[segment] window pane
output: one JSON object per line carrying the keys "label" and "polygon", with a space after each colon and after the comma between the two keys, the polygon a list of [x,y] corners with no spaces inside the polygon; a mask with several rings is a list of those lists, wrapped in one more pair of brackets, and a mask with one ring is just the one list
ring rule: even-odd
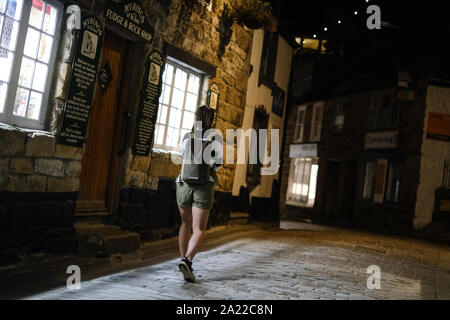
{"label": "window pane", "polygon": [[186,87],[186,85],[187,73],[180,69],[176,69],[175,82],[174,84],[176,88],[182,89],[184,91]]}
{"label": "window pane", "polygon": [[41,63],[37,63],[36,65],[36,69],[34,73],[33,85],[32,88],[41,92],[43,92],[45,88],[46,82],[47,72],[48,68],[47,65]]}
{"label": "window pane", "polygon": [[173,108],[171,108],[169,118],[169,126],[174,127],[180,127],[181,119],[181,110]]}
{"label": "window pane", "polygon": [[44,3],[42,1],[38,0],[33,0],[30,14],[29,23],[30,25],[35,27],[39,29],[41,29],[42,21],[42,16]]}
{"label": "window pane", "polygon": [[56,9],[48,4],[47,4],[44,17],[43,28],[42,30],[45,32],[53,35],[55,30],[56,23],[57,9]]}
{"label": "window pane", "polygon": [[189,93],[188,93],[186,97],[186,101],[185,110],[192,111],[190,112],[195,112],[197,103],[197,95],[196,95]]}
{"label": "window pane", "polygon": [[177,147],[178,141],[179,129],[177,128],[173,128],[169,127],[167,136],[166,145],[172,147]]}
{"label": "window pane", "polygon": [[23,0],[8,0],[8,4],[6,12],[7,15],[15,19],[15,20],[19,20],[21,15]]}
{"label": "window pane", "polygon": [[0,83],[0,113],[3,113],[4,111],[5,101],[6,97],[7,85],[6,83]]}
{"label": "window pane", "polygon": [[158,112],[158,117],[157,122],[160,123],[165,124],[167,119],[167,106],[161,105]]}
{"label": "window pane", "polygon": [[27,114],[27,118],[38,120],[39,118],[39,114],[41,107],[42,98],[42,94],[32,91],[30,98]]}
{"label": "window pane", "polygon": [[174,69],[172,65],[168,64],[166,64],[166,66],[163,77],[163,82],[165,82],[167,84],[171,85],[173,74]]}
{"label": "window pane", "polygon": [[29,88],[31,85],[32,80],[34,71],[35,63],[34,61],[25,57],[22,59],[22,63],[20,71],[19,81],[19,85],[24,86]]}
{"label": "window pane", "polygon": [[0,0],[0,13],[4,13],[4,12],[6,8],[6,0]]}
{"label": "window pane", "polygon": [[173,89],[171,105],[176,108],[181,109],[182,109],[184,97],[184,92],[180,90],[176,89]]}
{"label": "window pane", "polygon": [[155,135],[156,133],[155,140],[155,144],[160,145],[164,144],[163,143],[164,135],[165,126],[161,125],[156,125]]}
{"label": "window pane", "polygon": [[192,92],[197,94],[199,89],[199,77],[196,76],[192,74],[190,74],[189,78],[188,91]]}
{"label": "window pane", "polygon": [[19,23],[14,21],[13,20],[9,18],[5,18],[3,27],[2,32],[1,41],[0,45],[4,48],[6,48],[13,51],[14,50],[16,45],[19,26]]}
{"label": "window pane", "polygon": [[39,32],[34,29],[29,27],[27,33],[26,41],[25,43],[24,50],[24,54],[32,58],[36,58],[38,46],[39,44],[40,32]]}
{"label": "window pane", "polygon": [[170,94],[171,87],[167,85],[164,84],[163,86],[163,90],[160,98],[160,102],[163,103],[167,105],[169,104]]}
{"label": "window pane", "polygon": [[27,102],[28,102],[29,90],[24,89],[19,87],[17,90],[13,113],[18,116],[25,117]]}
{"label": "window pane", "polygon": [[368,199],[372,199],[374,185],[376,164],[375,162],[370,162],[366,164],[366,169],[364,182],[363,197],[363,198]]}
{"label": "window pane", "polygon": [[192,127],[194,123],[194,113],[189,112],[185,112],[183,116],[183,121],[182,128],[187,129],[193,128]]}
{"label": "window pane", "polygon": [[38,59],[46,63],[48,63],[50,58],[52,48],[52,44],[53,40],[52,37],[42,34],[40,41],[40,45],[39,50]]}
{"label": "window pane", "polygon": [[9,81],[10,73],[12,65],[13,54],[10,52],[4,49],[0,49],[0,71],[1,69],[0,76],[0,80],[7,82]]}

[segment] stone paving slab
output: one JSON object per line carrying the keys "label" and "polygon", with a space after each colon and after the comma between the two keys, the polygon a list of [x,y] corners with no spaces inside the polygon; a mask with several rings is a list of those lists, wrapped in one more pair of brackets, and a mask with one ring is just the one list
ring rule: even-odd
{"label": "stone paving slab", "polygon": [[[197,277],[197,283],[186,283],[177,269],[178,259],[171,258],[163,262],[114,274],[83,282],[81,290],[72,290],[61,288],[31,296],[26,299],[208,299],[251,299],[260,300],[273,299],[277,300],[300,299],[312,300],[321,299],[367,300],[380,299],[450,299],[450,267],[448,259],[448,247],[417,240],[347,231],[284,231],[273,228],[268,228],[242,236],[210,249],[207,243],[194,260],[194,271]],[[367,266],[378,265],[381,271],[381,289],[367,289]]]}

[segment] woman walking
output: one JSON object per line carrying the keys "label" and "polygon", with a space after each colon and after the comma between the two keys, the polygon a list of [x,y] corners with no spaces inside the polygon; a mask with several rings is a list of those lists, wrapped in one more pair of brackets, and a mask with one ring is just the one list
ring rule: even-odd
{"label": "woman walking", "polygon": [[[214,116],[214,111],[206,106],[200,106],[195,113],[195,125],[192,131],[184,136],[181,147],[181,152],[183,159],[182,169],[176,181],[176,196],[182,221],[179,233],[179,248],[181,260],[177,266],[183,274],[185,280],[191,282],[195,282],[195,277],[193,273],[192,262],[199,249],[205,231],[207,227],[209,213],[212,207],[214,198],[214,189],[218,182],[217,177],[215,172],[220,165],[205,163],[203,156],[203,151],[206,145],[212,141],[203,138],[203,133],[212,127]],[[192,230],[192,237],[188,238]]]}

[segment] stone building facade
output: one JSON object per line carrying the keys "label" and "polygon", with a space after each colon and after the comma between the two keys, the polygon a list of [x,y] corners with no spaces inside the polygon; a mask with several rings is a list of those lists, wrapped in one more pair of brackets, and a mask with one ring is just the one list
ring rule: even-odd
{"label": "stone building facade", "polygon": [[[446,82],[418,76],[407,84],[401,82],[395,72],[389,72],[383,76],[379,73],[367,78],[360,77],[358,81],[347,80],[316,91],[302,101],[291,106],[287,117],[280,204],[281,219],[360,227],[385,232],[413,235],[424,235],[447,239],[445,234],[448,230],[448,215],[443,212],[448,196],[448,186],[444,186],[443,178],[446,160],[450,155],[444,132],[438,140],[429,136],[429,114],[435,110],[444,118],[449,114],[448,86]],[[446,127],[447,122],[442,119],[441,126]]]}
{"label": "stone building facade", "polygon": [[[56,39],[53,74],[49,78],[48,105],[40,127],[31,129],[17,125],[12,121],[0,124],[0,220],[2,256],[19,257],[24,249],[30,252],[43,249],[52,252],[73,251],[76,246],[74,221],[101,218],[152,238],[151,228],[176,228],[176,209],[173,198],[173,182],[181,168],[173,160],[180,156],[173,152],[151,149],[148,156],[134,155],[133,148],[147,60],[149,53],[156,49],[161,52],[165,62],[170,58],[187,70],[194,70],[201,75],[202,85],[198,95],[198,103],[206,103],[208,89],[211,83],[216,83],[220,91],[215,127],[223,131],[240,127],[243,121],[251,55],[253,31],[230,20],[229,13],[233,8],[230,0],[201,0],[87,1],[51,1],[47,4],[59,9],[55,31]],[[98,68],[107,73],[105,60],[108,56],[111,76],[104,92],[96,82],[89,119],[98,116],[101,121],[88,127],[85,141],[94,141],[98,130],[109,130],[103,142],[92,151],[85,146],[77,147],[59,143],[59,137],[65,114],[65,105],[70,88],[79,32],[73,25],[73,11],[68,10],[72,4],[80,5],[81,17],[94,16],[101,24],[103,43]],[[105,10],[111,4],[137,3],[144,9],[146,22],[154,31],[151,41],[144,41],[128,30],[117,26],[105,17]],[[236,166],[227,163],[218,172],[217,200],[222,211],[227,212]],[[87,206],[80,204],[80,197],[93,185],[102,184],[92,180],[87,168],[94,173],[104,171],[105,184],[98,199],[89,199]],[[103,99],[121,100],[115,108],[100,116],[95,111]],[[107,145],[111,158],[104,161],[98,156]],[[212,213],[211,223],[223,223],[225,216],[219,219]],[[18,237],[25,239],[23,244],[12,241]],[[105,120],[113,114],[109,128]],[[32,10],[40,9],[25,0]],[[71,245],[58,245],[60,239]],[[116,61],[115,54],[125,55]],[[30,241],[40,237],[41,242]],[[116,70],[122,70],[118,77]]]}

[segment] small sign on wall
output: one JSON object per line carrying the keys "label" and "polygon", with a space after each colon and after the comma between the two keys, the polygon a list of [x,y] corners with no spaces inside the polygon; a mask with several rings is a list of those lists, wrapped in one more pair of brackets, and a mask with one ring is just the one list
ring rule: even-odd
{"label": "small sign on wall", "polygon": [[450,141],[450,115],[446,114],[433,112],[429,112],[428,115],[427,138],[430,139],[445,141]]}
{"label": "small sign on wall", "polygon": [[146,72],[144,78],[144,84],[141,93],[141,99],[137,116],[135,140],[133,150],[134,155],[148,156],[151,146],[158,109],[161,83],[164,63],[161,53],[154,49],[150,54],[146,66]]}
{"label": "small sign on wall", "polygon": [[89,16],[82,20],[82,28],[79,34],[77,46],[72,67],[72,74],[64,109],[64,113],[61,127],[59,132],[58,143],[68,145],[79,147],[84,145],[90,111],[97,72],[103,36],[103,29],[101,23],[96,17]]}
{"label": "small sign on wall", "polygon": [[386,132],[380,132],[370,133],[366,134],[365,140],[364,149],[383,149],[396,148],[398,145],[398,131],[390,131]]}
{"label": "small sign on wall", "polygon": [[148,23],[144,8],[143,8],[140,1],[125,0],[127,1],[119,2],[108,1],[105,8],[105,16],[107,20],[129,31],[146,42],[152,41],[154,32],[154,28]]}
{"label": "small sign on wall", "polygon": [[317,157],[318,152],[317,151],[317,144],[291,144],[290,147],[289,157],[292,158],[310,158]]}
{"label": "small sign on wall", "polygon": [[213,82],[209,88],[207,98],[208,96],[207,105],[208,107],[216,111],[217,107],[218,107],[219,97],[220,93],[218,84],[215,82]]}

